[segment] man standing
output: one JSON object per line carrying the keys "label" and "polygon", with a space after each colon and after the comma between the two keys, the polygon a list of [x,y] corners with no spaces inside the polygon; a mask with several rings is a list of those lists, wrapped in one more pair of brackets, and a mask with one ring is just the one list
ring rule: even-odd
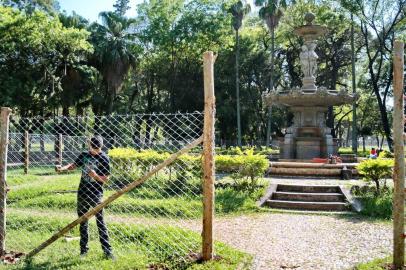
{"label": "man standing", "polygon": [[[76,169],[78,167],[82,168],[81,178],[78,190],[77,203],[77,213],[79,217],[83,215],[102,201],[103,193],[103,184],[109,180],[110,170],[109,158],[101,149],[103,146],[103,139],[99,136],[93,136],[89,143],[89,151],[81,153],[74,162],[63,167],[57,166],[55,171],[60,172]],[[96,219],[101,245],[107,259],[114,259],[109,241],[108,231],[103,216],[103,209],[96,214]],[[89,248],[88,243],[89,238],[88,231],[88,221],[85,221],[80,224],[80,253],[82,257],[86,256]]]}

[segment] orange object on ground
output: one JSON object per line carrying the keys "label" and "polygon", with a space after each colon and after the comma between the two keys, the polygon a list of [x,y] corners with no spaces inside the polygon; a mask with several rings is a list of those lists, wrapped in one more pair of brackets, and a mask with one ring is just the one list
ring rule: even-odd
{"label": "orange object on ground", "polygon": [[312,161],[314,163],[328,163],[328,159],[326,158],[313,158]]}

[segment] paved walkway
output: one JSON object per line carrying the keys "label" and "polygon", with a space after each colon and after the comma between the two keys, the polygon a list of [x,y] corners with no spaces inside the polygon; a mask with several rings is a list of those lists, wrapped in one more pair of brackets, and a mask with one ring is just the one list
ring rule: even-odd
{"label": "paved walkway", "polygon": [[[221,217],[215,219],[215,239],[222,241],[238,249],[251,254],[255,257],[254,270],[298,269],[303,270],[329,270],[342,269],[347,270],[359,263],[369,261],[376,258],[386,257],[391,253],[392,243],[392,228],[390,222],[374,222],[363,219],[356,215],[310,214],[306,212],[299,212],[291,213],[278,213],[255,214],[235,217]],[[266,178],[273,183],[308,185],[341,185],[349,188],[353,185],[361,185],[366,184],[361,180],[352,180],[312,179]]]}
{"label": "paved walkway", "polygon": [[358,218],[345,215],[334,216],[326,215],[293,214],[269,213],[267,214],[258,214],[234,217],[217,218],[215,226],[215,238],[232,246],[255,256],[255,270],[292,269],[320,270],[339,269],[349,269],[358,263],[367,261],[380,257],[385,257],[391,252],[391,225],[387,223],[373,223]]}

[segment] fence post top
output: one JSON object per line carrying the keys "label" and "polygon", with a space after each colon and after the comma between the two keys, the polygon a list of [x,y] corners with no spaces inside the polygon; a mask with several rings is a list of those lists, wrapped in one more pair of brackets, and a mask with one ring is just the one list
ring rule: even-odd
{"label": "fence post top", "polygon": [[203,58],[207,60],[213,59],[211,60],[214,62],[215,62],[217,58],[217,54],[216,54],[212,51],[207,51],[203,53]]}
{"label": "fence post top", "polygon": [[7,113],[8,114],[12,112],[12,109],[8,107],[1,107],[1,113]]}
{"label": "fence post top", "polygon": [[397,39],[393,42],[395,43],[393,44],[398,46],[403,44],[404,46],[404,41]]}
{"label": "fence post top", "polygon": [[204,56],[212,56],[214,54],[213,51],[205,51],[204,54]]}

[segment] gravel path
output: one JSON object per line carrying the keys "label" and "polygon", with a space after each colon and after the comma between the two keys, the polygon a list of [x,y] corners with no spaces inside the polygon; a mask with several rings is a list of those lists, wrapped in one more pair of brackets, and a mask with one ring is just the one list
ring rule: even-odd
{"label": "gravel path", "polygon": [[254,270],[291,269],[322,270],[337,269],[348,269],[361,262],[365,262],[378,257],[386,257],[390,252],[392,243],[391,227],[390,223],[373,223],[354,217],[346,215],[318,215],[281,213],[270,213],[233,217],[217,218],[215,226],[215,238],[232,246],[255,256]]}

